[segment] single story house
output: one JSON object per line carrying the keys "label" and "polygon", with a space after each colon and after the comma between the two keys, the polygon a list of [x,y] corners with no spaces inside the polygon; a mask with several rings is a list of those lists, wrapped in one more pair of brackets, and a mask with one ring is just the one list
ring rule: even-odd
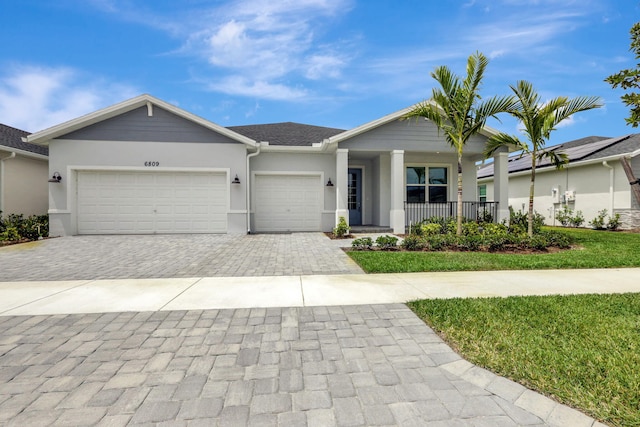
{"label": "single story house", "polygon": [[[546,161],[536,166],[534,210],[545,216],[546,223],[551,225],[558,224],[555,218],[557,211],[567,207],[575,212],[582,211],[585,221],[585,226],[596,217],[599,211],[606,209],[609,215],[620,213],[622,228],[640,228],[640,155],[640,134],[632,134],[614,138],[591,136],[545,148],[568,155],[569,163],[562,169],[558,170]],[[528,210],[531,163],[531,157],[515,155],[508,160],[509,184],[509,204],[516,210]],[[494,167],[491,163],[480,167],[477,172],[480,200],[492,200],[494,196]]]}
{"label": "single story house", "polygon": [[[345,130],[290,123],[224,127],[146,94],[27,136],[24,141],[49,147],[49,175],[60,177],[60,181],[49,184],[50,235],[154,233],[229,233],[330,231],[342,216],[352,225],[374,225],[401,234],[407,225],[425,215],[443,212],[455,213],[457,168],[455,153],[432,122],[425,120],[400,120],[410,107],[349,130]],[[478,209],[492,209],[496,221],[508,214],[508,206],[499,203],[478,204],[475,163],[480,160],[486,139],[495,131],[486,128],[467,143],[463,172],[465,209],[469,216],[477,215]],[[507,152],[495,154],[495,163],[503,166],[501,193],[506,201]]]}
{"label": "single story house", "polygon": [[25,142],[21,138],[28,136],[28,132],[0,123],[0,210],[3,215],[14,214],[22,214],[26,216],[46,214],[48,209],[48,147],[36,145]]}

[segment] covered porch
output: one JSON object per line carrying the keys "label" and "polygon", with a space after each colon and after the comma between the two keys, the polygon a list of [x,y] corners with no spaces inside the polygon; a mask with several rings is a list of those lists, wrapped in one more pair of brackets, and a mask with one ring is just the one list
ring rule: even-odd
{"label": "covered porch", "polygon": [[[457,218],[457,182],[458,174],[456,157],[450,152],[422,152],[405,150],[361,151],[339,147],[336,151],[336,222],[343,216],[354,230],[383,230],[399,234],[405,233],[410,225],[432,217]],[[478,154],[466,157],[463,161],[463,217],[470,220],[500,222],[509,218],[507,161],[508,152],[494,155],[496,175],[496,189],[493,201],[479,201],[476,174],[476,163],[480,158]]]}

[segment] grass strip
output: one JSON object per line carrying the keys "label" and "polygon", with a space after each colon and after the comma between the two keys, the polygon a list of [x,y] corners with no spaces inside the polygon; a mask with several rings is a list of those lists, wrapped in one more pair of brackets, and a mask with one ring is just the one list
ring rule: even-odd
{"label": "grass strip", "polygon": [[438,333],[467,360],[551,397],[560,402],[576,408],[605,423],[615,426],[640,426],[640,294],[616,294],[608,295],[535,296],[499,298],[431,300],[422,300],[409,303],[409,307]]}

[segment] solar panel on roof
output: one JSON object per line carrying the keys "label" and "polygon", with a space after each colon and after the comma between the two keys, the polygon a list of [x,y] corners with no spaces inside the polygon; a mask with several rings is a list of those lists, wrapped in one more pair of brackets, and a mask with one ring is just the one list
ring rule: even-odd
{"label": "solar panel on roof", "polygon": [[575,147],[562,150],[562,152],[568,156],[570,161],[578,160],[599,150],[607,147],[625,138],[625,137],[621,138],[613,138],[591,143],[580,146]]}

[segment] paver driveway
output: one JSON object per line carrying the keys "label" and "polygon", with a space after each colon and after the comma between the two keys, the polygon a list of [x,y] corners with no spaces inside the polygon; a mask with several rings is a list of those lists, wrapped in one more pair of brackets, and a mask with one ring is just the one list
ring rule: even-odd
{"label": "paver driveway", "polygon": [[12,426],[146,425],[205,426],[460,426],[591,426],[594,420],[463,361],[403,304],[389,305],[113,313],[104,314],[0,317],[0,424]]}
{"label": "paver driveway", "polygon": [[0,248],[0,281],[75,280],[133,278],[227,277],[362,273],[361,269],[341,250],[336,242],[329,239],[322,233],[294,233],[290,234],[224,235],[143,235],[121,236],[77,236],[57,238]]}

